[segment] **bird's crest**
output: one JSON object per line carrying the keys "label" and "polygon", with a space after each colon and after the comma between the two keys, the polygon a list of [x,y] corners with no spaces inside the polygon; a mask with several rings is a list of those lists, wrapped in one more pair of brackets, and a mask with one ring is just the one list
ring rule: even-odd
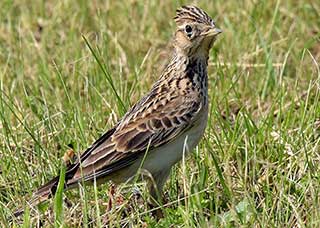
{"label": "bird's crest", "polygon": [[177,24],[180,25],[181,25],[187,22],[192,22],[201,23],[209,25],[214,26],[215,24],[212,18],[205,12],[199,8],[195,6],[182,6],[181,8],[177,9],[176,14],[176,15],[174,18]]}

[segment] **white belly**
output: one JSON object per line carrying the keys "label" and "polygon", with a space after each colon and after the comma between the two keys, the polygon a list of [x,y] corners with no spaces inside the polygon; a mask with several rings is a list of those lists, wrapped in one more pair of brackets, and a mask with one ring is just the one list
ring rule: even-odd
{"label": "white belly", "polygon": [[143,168],[147,170],[152,173],[157,173],[165,168],[169,168],[182,159],[183,154],[187,155],[189,153],[195,148],[201,139],[204,133],[207,124],[208,112],[207,108],[200,112],[200,116],[198,117],[196,122],[194,122],[194,127],[193,127],[171,142],[156,149],[149,151],[143,164]]}
{"label": "white belly", "polygon": [[148,151],[146,156],[142,156],[137,160],[129,167],[116,173],[109,177],[111,179],[116,183],[119,182],[124,182],[131,178],[136,172],[140,167],[145,170],[156,176],[158,174],[164,171],[169,172],[172,166],[182,159],[183,156],[191,152],[196,146],[199,142],[204,133],[207,123],[208,114],[208,110],[206,106],[200,113],[197,119],[198,120],[193,123],[193,127],[171,142],[167,144],[163,145],[158,148]]}

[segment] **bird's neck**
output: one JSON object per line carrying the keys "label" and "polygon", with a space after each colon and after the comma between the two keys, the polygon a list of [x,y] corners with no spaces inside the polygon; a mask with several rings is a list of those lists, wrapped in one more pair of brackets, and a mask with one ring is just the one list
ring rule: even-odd
{"label": "bird's neck", "polygon": [[184,54],[180,52],[174,52],[172,56],[170,61],[165,68],[162,73],[161,79],[167,79],[173,77],[184,77],[185,75],[189,75],[189,77],[195,77],[193,76],[202,77],[207,77],[207,75],[208,55],[196,54],[189,56]]}
{"label": "bird's neck", "polygon": [[208,79],[207,74],[208,56],[196,56],[198,55],[191,56],[183,55],[176,53],[172,56],[171,60],[164,70],[160,79],[154,86],[154,90],[158,87],[175,87],[176,91],[183,91],[183,93],[194,92],[199,93],[199,96],[203,97],[205,103],[207,101]]}
{"label": "bird's neck", "polygon": [[187,77],[190,82],[191,82],[191,86],[196,88],[196,91],[198,91],[201,98],[202,97],[203,98],[203,102],[207,104],[208,90],[208,78],[207,73],[208,57],[202,56],[193,56],[188,58],[187,57],[187,62],[186,66],[185,71],[181,77]]}

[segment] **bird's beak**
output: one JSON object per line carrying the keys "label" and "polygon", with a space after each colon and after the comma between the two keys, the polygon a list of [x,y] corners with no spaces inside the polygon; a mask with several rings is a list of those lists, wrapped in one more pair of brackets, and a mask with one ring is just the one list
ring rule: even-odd
{"label": "bird's beak", "polygon": [[208,29],[206,29],[206,31],[202,33],[202,35],[207,36],[212,36],[212,37],[217,35],[223,32],[222,31],[222,30],[216,27],[210,27],[212,26],[208,27]]}

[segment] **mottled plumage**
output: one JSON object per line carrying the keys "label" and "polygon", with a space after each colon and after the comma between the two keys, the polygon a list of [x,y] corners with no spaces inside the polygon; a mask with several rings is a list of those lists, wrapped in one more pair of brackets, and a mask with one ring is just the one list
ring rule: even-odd
{"label": "mottled plumage", "polygon": [[[132,107],[114,127],[107,132],[82,154],[76,162],[68,166],[66,174],[65,189],[77,186],[82,180],[89,181],[96,179],[101,182],[108,180],[118,183],[126,181],[136,174],[138,169],[142,164],[142,168],[151,173],[156,183],[156,187],[151,187],[151,194],[155,198],[157,189],[160,193],[172,166],[181,159],[184,151],[189,152],[198,144],[205,130],[208,112],[208,92],[207,63],[210,49],[216,37],[221,31],[217,29],[213,20],[202,10],[194,6],[184,6],[177,10],[177,14],[174,19],[177,25],[173,43],[174,50],[170,61],[163,71],[159,79],[153,86],[150,92]],[[40,201],[55,193],[59,177],[56,177],[38,190],[34,195],[32,202]]]}

